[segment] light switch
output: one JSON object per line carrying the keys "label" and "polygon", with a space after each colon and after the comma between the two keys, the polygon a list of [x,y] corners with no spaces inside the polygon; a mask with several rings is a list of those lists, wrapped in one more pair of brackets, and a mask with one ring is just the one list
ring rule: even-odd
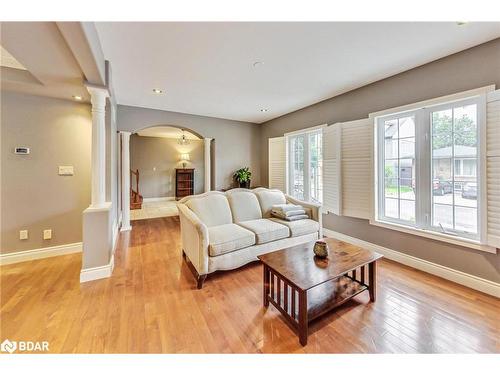
{"label": "light switch", "polygon": [[62,176],[70,176],[74,175],[74,167],[72,166],[59,166],[59,172],[58,174]]}
{"label": "light switch", "polygon": [[19,233],[19,238],[20,240],[24,240],[28,239],[28,230],[20,230]]}
{"label": "light switch", "polygon": [[47,229],[43,231],[43,239],[46,240],[51,239],[52,237],[52,231],[51,229]]}

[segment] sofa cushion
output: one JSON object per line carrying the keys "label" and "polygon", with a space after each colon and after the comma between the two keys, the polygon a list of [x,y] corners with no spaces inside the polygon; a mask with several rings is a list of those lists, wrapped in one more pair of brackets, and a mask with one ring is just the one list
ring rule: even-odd
{"label": "sofa cushion", "polygon": [[259,201],[263,218],[271,218],[271,210],[273,205],[281,204],[285,204],[286,200],[285,196],[282,192],[278,190],[259,189],[255,191],[255,193]]}
{"label": "sofa cushion", "polygon": [[224,254],[250,246],[255,245],[255,234],[252,232],[236,224],[225,224],[223,225],[208,227],[209,237],[209,256],[216,256]]}
{"label": "sofa cushion", "polygon": [[232,215],[228,201],[225,195],[220,193],[218,194],[210,193],[207,195],[203,195],[194,197],[186,202],[186,204],[198,217],[207,227],[209,227],[232,223]]}
{"label": "sofa cushion", "polygon": [[253,220],[240,222],[237,224],[255,233],[256,237],[256,243],[261,244],[281,239],[286,238],[290,236],[290,231],[288,227],[284,225],[278,223],[267,219],[259,219]]}
{"label": "sofa cushion", "polygon": [[305,219],[294,221],[288,221],[277,218],[271,218],[271,220],[286,226],[290,229],[291,233],[291,237],[296,237],[312,233],[319,231],[319,223],[313,220],[309,219]]}
{"label": "sofa cushion", "polygon": [[251,220],[262,219],[262,214],[261,209],[257,197],[253,192],[247,191],[236,191],[234,192],[228,191],[227,196],[231,210],[234,222],[236,223]]}

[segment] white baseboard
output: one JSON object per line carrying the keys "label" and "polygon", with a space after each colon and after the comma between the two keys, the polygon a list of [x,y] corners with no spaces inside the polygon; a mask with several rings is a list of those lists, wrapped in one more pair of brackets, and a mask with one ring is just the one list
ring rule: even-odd
{"label": "white baseboard", "polygon": [[144,197],[143,202],[150,202],[167,201],[171,201],[175,200],[175,197],[152,197],[150,198],[145,198]]}
{"label": "white baseboard", "polygon": [[411,267],[443,278],[485,293],[496,297],[500,297],[500,284],[457,270],[431,262],[409,255],[378,245],[325,228],[323,228],[324,235],[346,242],[375,251],[385,256],[386,258]]}
{"label": "white baseboard", "polygon": [[104,278],[107,278],[111,276],[114,268],[114,254],[113,254],[110,261],[107,265],[85,269],[82,269],[80,273],[80,283],[96,280]]}
{"label": "white baseboard", "polygon": [[74,243],[55,246],[23,251],[16,252],[4,254],[0,254],[0,265],[5,265],[34,260],[63,255],[75,253],[82,252],[82,242],[77,242],[79,243]]}

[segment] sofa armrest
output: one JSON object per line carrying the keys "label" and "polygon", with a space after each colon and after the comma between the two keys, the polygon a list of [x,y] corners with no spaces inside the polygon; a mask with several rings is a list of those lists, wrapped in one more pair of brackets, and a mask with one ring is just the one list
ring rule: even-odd
{"label": "sofa armrest", "polygon": [[199,219],[197,215],[190,210],[185,204],[179,203],[177,205],[179,213],[181,232],[182,247],[185,253],[195,268],[199,275],[204,275],[208,273],[208,254],[209,238],[207,226]]}
{"label": "sofa armrest", "polygon": [[320,204],[316,204],[311,202],[302,201],[294,198],[286,194],[286,199],[288,203],[293,204],[300,205],[304,208],[311,219],[318,222],[320,227],[319,233],[320,239],[322,236],[322,207]]}

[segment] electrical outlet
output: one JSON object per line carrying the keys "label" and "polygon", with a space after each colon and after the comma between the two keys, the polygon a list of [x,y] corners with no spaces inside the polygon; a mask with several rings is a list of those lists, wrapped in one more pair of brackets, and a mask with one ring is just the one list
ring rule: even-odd
{"label": "electrical outlet", "polygon": [[52,231],[51,229],[47,229],[43,231],[43,239],[46,240],[51,239],[52,237]]}
{"label": "electrical outlet", "polygon": [[28,238],[28,230],[20,230],[19,233],[19,239],[22,240],[27,240]]}

